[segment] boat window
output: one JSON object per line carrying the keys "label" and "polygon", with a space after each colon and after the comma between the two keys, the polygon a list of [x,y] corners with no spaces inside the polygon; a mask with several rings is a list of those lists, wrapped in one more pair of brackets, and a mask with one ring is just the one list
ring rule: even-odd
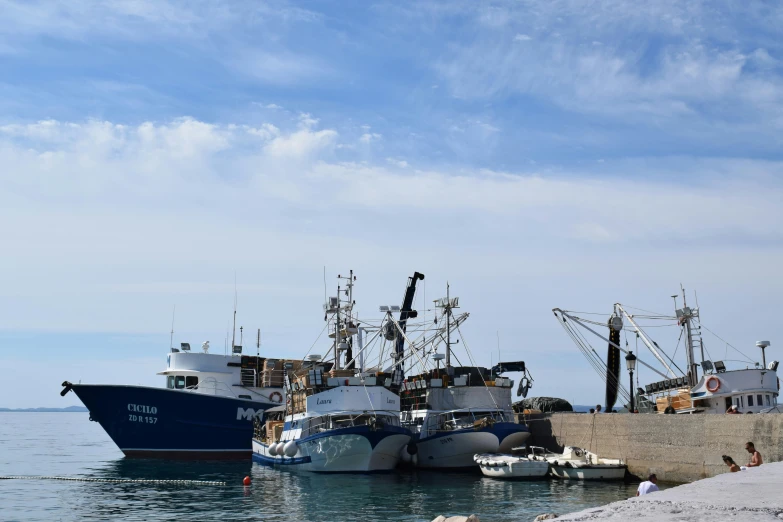
{"label": "boat window", "polygon": [[754,406],[754,399],[753,395],[748,395],[748,406],[750,407]]}
{"label": "boat window", "polygon": [[198,387],[198,377],[196,376],[187,376],[186,379],[186,387],[189,388],[197,389]]}
{"label": "boat window", "polygon": [[770,400],[770,395],[766,394],[768,395],[765,395],[766,401],[766,406],[770,406],[771,405]]}
{"label": "boat window", "polygon": [[175,376],[175,388],[178,389],[183,389],[185,386],[185,377],[183,376]]}
{"label": "boat window", "polygon": [[764,402],[763,404],[762,396],[763,395],[759,394],[757,396],[757,405],[759,406],[763,406]]}
{"label": "boat window", "polygon": [[167,388],[172,389],[174,388],[175,384],[175,380],[174,376],[167,376]]}

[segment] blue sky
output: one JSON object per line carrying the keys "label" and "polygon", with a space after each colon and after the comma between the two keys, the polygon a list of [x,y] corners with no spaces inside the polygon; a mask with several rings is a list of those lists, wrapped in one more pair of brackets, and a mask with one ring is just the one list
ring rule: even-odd
{"label": "blue sky", "polygon": [[233,273],[237,273],[241,322],[250,330],[263,327],[267,348],[296,356],[307,349],[320,331],[324,265],[331,277],[352,268],[360,275],[358,301],[367,313],[401,298],[406,277],[416,269],[427,274],[427,299],[438,297],[448,279],[471,315],[464,331],[486,362],[500,332],[502,351],[530,362],[538,393],[599,401],[602,387],[550,315],[552,306],[609,313],[615,300],[665,312],[680,283],[699,292],[705,323],[737,346],[750,346],[762,336],[775,343],[777,297],[780,293],[783,105],[781,28],[783,8],[772,2],[573,2],[544,1],[452,2],[45,2],[0,0],[0,210],[4,253],[0,260],[0,362],[13,376],[0,385],[6,406],[56,405],[61,380],[158,383],[167,347],[172,305],[177,305],[178,340],[223,342],[233,300]]}

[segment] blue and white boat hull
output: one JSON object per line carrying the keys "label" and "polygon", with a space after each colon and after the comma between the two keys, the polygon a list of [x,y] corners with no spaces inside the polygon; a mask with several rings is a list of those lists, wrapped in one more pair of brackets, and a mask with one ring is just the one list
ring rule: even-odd
{"label": "blue and white boat hull", "polygon": [[418,436],[414,438],[414,454],[410,454],[412,447],[404,447],[402,457],[405,462],[423,468],[455,469],[460,468],[472,468],[477,466],[473,456],[483,453],[511,453],[511,448],[524,444],[530,435],[529,431],[526,426],[508,422],[501,422],[480,429],[466,428],[450,431],[442,431],[428,437],[422,437]]}
{"label": "blue and white boat hull", "polygon": [[399,461],[401,450],[411,440],[411,434],[407,429],[395,426],[388,426],[384,428],[373,430],[368,426],[357,426],[327,431],[298,440],[286,441],[296,445],[296,453],[291,456],[270,453],[270,445],[275,448],[276,444],[268,445],[253,439],[253,460],[266,465],[286,467],[315,472],[336,472],[340,473],[353,472],[374,472],[389,471],[395,468]]}
{"label": "blue and white boat hull", "polygon": [[91,420],[97,421],[125,455],[129,457],[195,459],[247,459],[252,453],[253,419],[263,417],[263,412],[278,404],[171,389],[139,386],[71,384],[71,388],[89,410]]}

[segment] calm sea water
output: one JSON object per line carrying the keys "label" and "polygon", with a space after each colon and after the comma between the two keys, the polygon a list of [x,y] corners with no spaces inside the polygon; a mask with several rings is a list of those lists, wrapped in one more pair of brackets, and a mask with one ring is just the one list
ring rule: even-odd
{"label": "calm sea water", "polygon": [[[97,423],[89,422],[87,413],[0,413],[0,475],[49,475],[99,478],[221,480],[229,486],[195,486],[124,484],[38,480],[0,480],[0,520],[137,520],[141,521],[174,520],[353,521],[430,521],[438,515],[478,514],[484,521],[529,521],[544,512],[566,513],[627,498],[635,494],[636,485],[552,481],[508,482],[493,480],[471,473],[404,472],[382,475],[321,475],[269,468],[250,462],[187,462],[125,459]],[[240,483],[246,474],[253,478],[252,486],[245,488]]]}

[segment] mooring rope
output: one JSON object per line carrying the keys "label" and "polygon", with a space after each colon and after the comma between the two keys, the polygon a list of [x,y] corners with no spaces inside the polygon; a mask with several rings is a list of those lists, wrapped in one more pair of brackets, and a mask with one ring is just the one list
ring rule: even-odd
{"label": "mooring rope", "polygon": [[151,484],[188,485],[201,485],[224,486],[228,484],[223,481],[182,480],[141,479],[115,479],[99,478],[77,477],[49,476],[41,476],[23,475],[21,476],[0,476],[0,480],[54,480],[67,481],[88,482],[111,483],[117,484],[122,483]]}

